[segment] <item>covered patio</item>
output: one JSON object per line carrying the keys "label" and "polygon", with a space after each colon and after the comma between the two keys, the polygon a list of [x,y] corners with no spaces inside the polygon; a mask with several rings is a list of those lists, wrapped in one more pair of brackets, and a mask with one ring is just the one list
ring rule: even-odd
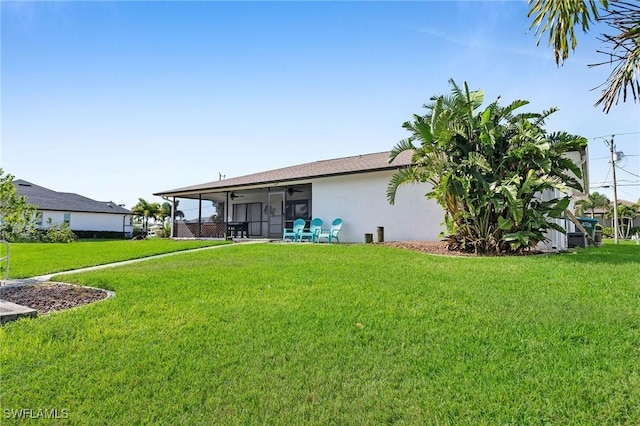
{"label": "covered patio", "polygon": [[389,164],[389,152],[379,152],[312,162],[155,193],[173,204],[171,236],[175,238],[259,238],[282,239],[284,228],[292,228],[294,220],[303,218],[308,229],[312,218],[322,219],[325,228],[339,217],[346,225],[340,232],[340,242],[362,242],[366,234],[375,232],[378,227],[385,227],[385,240],[436,240],[441,230],[442,209],[433,201],[424,196],[430,189],[428,184],[407,185],[399,192],[394,205],[389,204],[386,194],[388,183],[397,170],[408,166],[411,162],[411,152],[405,152]]}
{"label": "covered patio", "polygon": [[[300,217],[310,222],[312,207],[311,183],[298,183],[281,186],[277,185],[258,187],[230,187],[218,190],[211,189],[206,191],[162,197],[171,202],[174,207],[172,214],[172,237],[179,238],[282,238],[283,227],[291,227],[294,220]],[[188,215],[179,208],[186,204],[194,205],[198,207],[190,209]]]}

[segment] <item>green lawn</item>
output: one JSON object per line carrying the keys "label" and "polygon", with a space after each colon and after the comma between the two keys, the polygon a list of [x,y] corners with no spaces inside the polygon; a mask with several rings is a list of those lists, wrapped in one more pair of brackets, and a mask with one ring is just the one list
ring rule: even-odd
{"label": "green lawn", "polygon": [[336,424],[343,425],[382,424],[554,424],[569,425],[640,424],[640,246],[624,244],[549,256],[474,258],[437,257],[378,245],[237,244],[223,249],[190,253],[111,269],[65,276],[63,280],[116,290],[116,297],[89,306],[31,320],[19,320],[0,329],[2,360],[0,399],[5,418],[10,410],[65,409],[71,424]]}
{"label": "green lawn", "polygon": [[[174,240],[155,238],[144,240],[83,241],[72,243],[12,243],[10,249],[10,278],[22,278],[75,269],[126,260],[146,257],[159,254],[227,243],[226,241],[210,240]],[[6,251],[5,246],[0,246],[3,257]]]}

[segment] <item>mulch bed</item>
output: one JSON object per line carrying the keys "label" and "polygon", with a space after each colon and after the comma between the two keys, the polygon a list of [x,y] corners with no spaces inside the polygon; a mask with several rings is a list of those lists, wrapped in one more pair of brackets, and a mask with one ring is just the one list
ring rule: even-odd
{"label": "mulch bed", "polygon": [[71,308],[84,305],[104,299],[108,297],[108,293],[102,290],[61,283],[46,282],[39,284],[11,287],[0,288],[0,299],[1,299],[37,310],[39,315]]}
{"label": "mulch bed", "polygon": [[474,257],[516,256],[521,256],[547,254],[553,253],[539,250],[531,250],[518,254],[514,253],[496,254],[483,254],[481,253],[477,254],[447,249],[447,243],[443,241],[402,241],[400,242],[390,242],[378,243],[380,244],[431,254],[451,256]]}
{"label": "mulch bed", "polygon": [[452,251],[447,248],[447,243],[442,241],[402,241],[400,242],[386,242],[381,244],[389,246],[432,254],[452,256],[478,256],[474,254],[458,251]]}

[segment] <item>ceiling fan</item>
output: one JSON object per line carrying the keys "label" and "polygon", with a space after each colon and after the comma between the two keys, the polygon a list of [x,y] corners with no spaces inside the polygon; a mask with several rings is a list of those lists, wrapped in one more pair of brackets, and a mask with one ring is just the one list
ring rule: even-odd
{"label": "ceiling fan", "polygon": [[290,186],[288,187],[287,188],[287,193],[290,197],[291,196],[296,192],[304,192],[304,191],[299,189],[295,189],[295,188]]}
{"label": "ceiling fan", "polygon": [[237,198],[244,197],[243,195],[239,195],[234,192],[231,192],[229,196],[231,200],[235,200]]}

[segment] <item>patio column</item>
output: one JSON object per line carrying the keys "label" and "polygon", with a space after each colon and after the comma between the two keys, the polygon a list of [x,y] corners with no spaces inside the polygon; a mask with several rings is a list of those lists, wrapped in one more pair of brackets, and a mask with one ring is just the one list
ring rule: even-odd
{"label": "patio column", "polygon": [[229,224],[228,226],[229,220],[229,191],[226,191],[226,201],[224,207],[224,212],[225,232],[225,239],[228,237],[227,232],[228,234]]}
{"label": "patio column", "polygon": [[198,228],[197,237],[200,238],[201,236],[202,208],[202,195],[200,192],[199,196],[198,215]]}
{"label": "patio column", "polygon": [[176,203],[176,199],[175,195],[172,199],[171,219],[171,236],[173,239],[176,235],[175,225],[175,219]]}

